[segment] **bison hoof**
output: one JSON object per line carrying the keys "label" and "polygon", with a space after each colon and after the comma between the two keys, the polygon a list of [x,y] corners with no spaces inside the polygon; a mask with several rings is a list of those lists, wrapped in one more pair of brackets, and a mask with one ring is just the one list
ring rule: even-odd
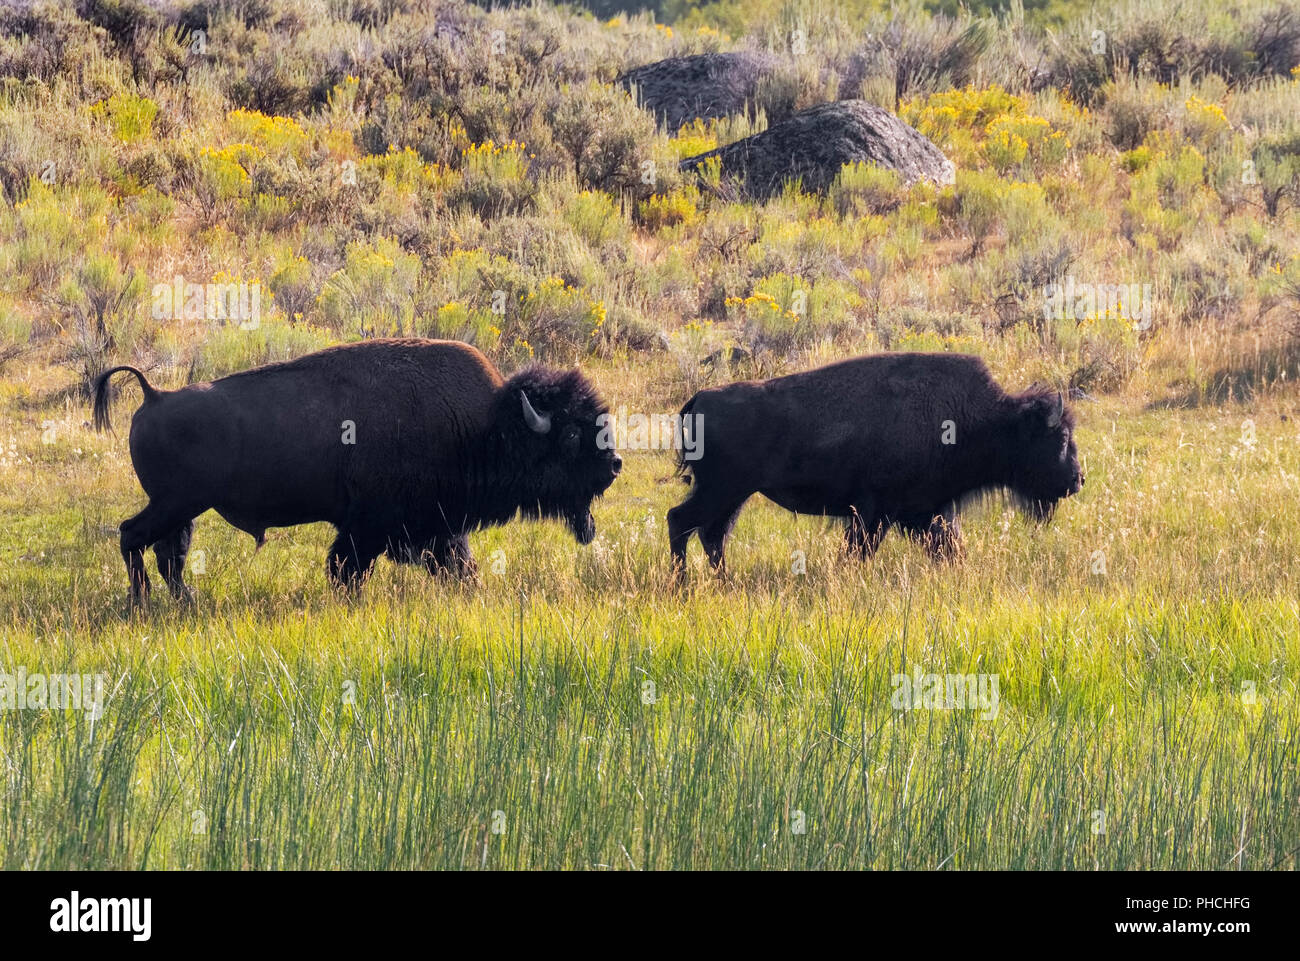
{"label": "bison hoof", "polygon": [[187,607],[193,607],[197,602],[197,596],[194,590],[188,585],[182,585],[178,587],[171,588],[171,594],[175,601]]}

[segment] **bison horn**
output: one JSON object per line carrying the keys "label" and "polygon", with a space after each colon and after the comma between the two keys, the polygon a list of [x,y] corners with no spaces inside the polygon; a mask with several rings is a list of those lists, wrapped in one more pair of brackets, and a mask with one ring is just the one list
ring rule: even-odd
{"label": "bison horn", "polygon": [[1064,397],[1062,393],[1058,391],[1057,398],[1057,402],[1047,421],[1047,425],[1053,428],[1060,425],[1064,411]]}
{"label": "bison horn", "polygon": [[539,434],[545,434],[550,431],[552,424],[551,415],[541,415],[532,406],[524,391],[520,391],[524,419],[530,429]]}

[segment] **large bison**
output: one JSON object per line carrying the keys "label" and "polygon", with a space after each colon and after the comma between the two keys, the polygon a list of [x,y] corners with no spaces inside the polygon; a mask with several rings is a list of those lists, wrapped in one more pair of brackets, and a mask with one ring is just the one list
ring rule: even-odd
{"label": "large bison", "polygon": [[189,596],[182,575],[195,517],[210,508],[262,544],[266,529],[326,520],[339,531],[328,556],[328,575],[336,584],[359,587],[379,555],[465,576],[475,571],[466,533],[484,526],[504,523],[514,516],[562,518],[582,545],[595,537],[590,504],[610,486],[622,465],[614,450],[597,448],[598,419],[607,409],[581,372],[529,367],[506,381],[477,349],[460,342],[408,339],[371,341],[340,346],[173,391],[156,390],[135,367],[114,367],[95,380],[93,395],[95,428],[108,427],[109,377],[121,370],[137,376],[145,398],[129,430],[132,462],[150,503],[119,528],[133,603],[146,599],[150,585],[142,555],[152,544],[160,572],[175,597]]}
{"label": "large bison", "polygon": [[679,577],[683,571],[688,540],[697,531],[714,570],[725,569],[724,542],[743,503],[757,492],[795,513],[845,517],[849,552],[870,557],[892,525],[922,540],[935,558],[953,557],[961,551],[958,511],[963,502],[985,491],[1005,490],[1037,520],[1049,519],[1058,501],[1079,491],[1084,482],[1073,437],[1073,414],[1057,391],[1039,388],[1008,395],[993,379],[985,364],[976,357],[951,354],[898,353],[867,356],[761,382],[740,382],[699,392],[681,409],[681,427],[703,433],[681,443],[699,452],[697,460],[679,459],[679,468],[695,482],[689,497],[667,514],[672,561]]}

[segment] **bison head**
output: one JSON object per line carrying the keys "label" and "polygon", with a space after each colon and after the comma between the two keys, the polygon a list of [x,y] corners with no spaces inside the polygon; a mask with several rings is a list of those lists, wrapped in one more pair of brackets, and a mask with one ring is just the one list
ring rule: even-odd
{"label": "bison head", "polygon": [[526,516],[564,519],[580,544],[589,544],[596,534],[590,503],[611,485],[623,466],[616,451],[598,445],[598,418],[608,410],[588,380],[578,370],[560,371],[532,366],[512,377],[503,388],[497,415],[508,448],[501,454],[517,473],[519,509]]}
{"label": "bison head", "polygon": [[1028,512],[1039,521],[1049,521],[1059,501],[1078,492],[1084,481],[1073,436],[1074,426],[1073,412],[1066,406],[1063,395],[1055,391],[1033,390],[1016,398],[1017,435],[1011,488]]}

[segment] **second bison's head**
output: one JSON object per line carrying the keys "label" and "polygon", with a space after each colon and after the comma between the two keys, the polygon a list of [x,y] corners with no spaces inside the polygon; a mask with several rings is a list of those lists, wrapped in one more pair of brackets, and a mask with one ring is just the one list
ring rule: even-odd
{"label": "second bison's head", "polygon": [[515,474],[520,511],[526,516],[564,519],[579,543],[588,544],[596,534],[590,504],[613,483],[623,464],[616,451],[600,445],[598,420],[608,409],[586,377],[577,370],[558,371],[534,365],[516,374],[505,384],[498,402],[497,417],[507,448],[500,453],[509,462],[495,467]]}
{"label": "second bison's head", "polygon": [[1073,412],[1066,406],[1063,395],[1055,391],[1035,390],[1015,398],[1017,426],[1011,488],[1030,514],[1041,522],[1050,519],[1059,501],[1078,492],[1084,481],[1073,436],[1074,424]]}

